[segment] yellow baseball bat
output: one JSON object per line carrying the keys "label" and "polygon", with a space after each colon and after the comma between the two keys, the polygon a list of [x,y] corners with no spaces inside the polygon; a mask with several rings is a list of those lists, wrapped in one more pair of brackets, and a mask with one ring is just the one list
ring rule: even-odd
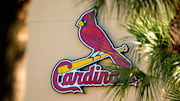
{"label": "yellow baseball bat", "polygon": [[[72,60],[71,65],[69,68],[68,65],[59,66],[58,69],[58,73],[61,74],[65,73],[72,70],[80,68],[91,63],[93,63],[101,60],[107,57],[108,57],[109,54],[104,53],[104,54],[93,57],[81,59],[77,60],[73,62]],[[126,52],[127,50],[127,46],[125,45],[123,45],[122,48],[115,50],[118,52],[122,52],[122,51]]]}

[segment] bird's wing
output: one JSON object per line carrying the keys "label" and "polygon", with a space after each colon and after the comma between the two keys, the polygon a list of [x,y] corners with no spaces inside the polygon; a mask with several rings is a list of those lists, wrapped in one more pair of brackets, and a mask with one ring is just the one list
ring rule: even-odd
{"label": "bird's wing", "polygon": [[107,52],[114,51],[112,47],[113,47],[112,44],[111,44],[109,39],[107,39],[109,38],[104,35],[106,33],[104,33],[100,30],[94,30],[92,31],[86,32],[91,34],[86,35],[88,41],[89,39],[89,43],[90,43],[96,47],[99,47],[100,51]]}

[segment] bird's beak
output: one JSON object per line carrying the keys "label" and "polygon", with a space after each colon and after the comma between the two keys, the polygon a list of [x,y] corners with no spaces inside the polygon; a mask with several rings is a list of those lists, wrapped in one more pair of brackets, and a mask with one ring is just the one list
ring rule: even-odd
{"label": "bird's beak", "polygon": [[83,21],[79,21],[78,25],[80,26],[84,26],[84,22]]}

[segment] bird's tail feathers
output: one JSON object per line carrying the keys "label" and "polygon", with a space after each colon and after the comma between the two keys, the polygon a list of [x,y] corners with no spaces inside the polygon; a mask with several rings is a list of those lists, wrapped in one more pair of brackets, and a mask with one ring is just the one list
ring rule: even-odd
{"label": "bird's tail feathers", "polygon": [[124,67],[129,68],[130,66],[130,62],[123,56],[117,52],[113,52],[115,53],[110,54],[111,58],[114,63]]}

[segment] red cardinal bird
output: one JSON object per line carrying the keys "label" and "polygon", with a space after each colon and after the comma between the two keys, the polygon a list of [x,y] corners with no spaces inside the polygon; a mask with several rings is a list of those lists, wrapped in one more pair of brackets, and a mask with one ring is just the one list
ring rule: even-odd
{"label": "red cardinal bird", "polygon": [[95,8],[84,13],[77,22],[76,25],[77,26],[79,27],[79,37],[82,42],[88,47],[92,49],[92,54],[90,54],[90,56],[94,56],[95,53],[96,55],[101,52],[102,52],[106,53],[110,55],[110,57],[115,64],[118,64],[125,67],[129,68],[130,66],[130,61],[122,54],[117,52],[113,46],[113,45],[110,40],[107,36],[105,32],[103,30],[97,23],[96,17],[95,16],[96,12]]}

